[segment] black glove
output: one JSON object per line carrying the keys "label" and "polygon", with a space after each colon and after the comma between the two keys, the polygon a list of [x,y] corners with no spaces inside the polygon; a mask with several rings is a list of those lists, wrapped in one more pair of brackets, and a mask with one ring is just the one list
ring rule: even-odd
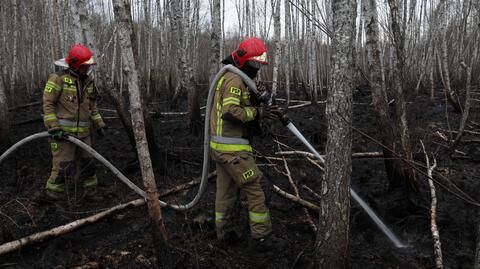
{"label": "black glove", "polygon": [[63,138],[63,134],[64,134],[62,129],[60,128],[62,127],[54,127],[56,128],[52,128],[48,130],[48,133],[51,134],[52,138],[56,139],[60,139]]}
{"label": "black glove", "polygon": [[96,130],[96,131],[98,135],[99,138],[101,139],[105,137],[105,128],[103,127]]}
{"label": "black glove", "polygon": [[256,100],[257,98],[258,102],[266,104],[270,102],[272,94],[268,91],[260,91],[256,96]]}
{"label": "black glove", "polygon": [[277,105],[273,105],[269,107],[267,111],[264,112],[264,118],[270,121],[274,121],[275,120],[283,117],[283,109],[281,108]]}

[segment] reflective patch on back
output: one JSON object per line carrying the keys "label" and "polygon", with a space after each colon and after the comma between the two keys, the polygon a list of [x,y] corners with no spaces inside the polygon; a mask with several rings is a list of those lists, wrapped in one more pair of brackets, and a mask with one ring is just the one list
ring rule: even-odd
{"label": "reflective patch on back", "polygon": [[231,87],[230,89],[230,93],[240,96],[241,95],[241,91],[240,89],[235,87]]}

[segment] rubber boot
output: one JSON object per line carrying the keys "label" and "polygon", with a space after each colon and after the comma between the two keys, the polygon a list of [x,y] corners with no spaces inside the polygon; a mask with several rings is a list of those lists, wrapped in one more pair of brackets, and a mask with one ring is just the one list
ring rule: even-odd
{"label": "rubber boot", "polygon": [[261,253],[271,252],[272,251],[279,251],[283,249],[287,246],[287,241],[281,238],[277,237],[272,234],[262,238],[256,239],[254,239],[255,250]]}

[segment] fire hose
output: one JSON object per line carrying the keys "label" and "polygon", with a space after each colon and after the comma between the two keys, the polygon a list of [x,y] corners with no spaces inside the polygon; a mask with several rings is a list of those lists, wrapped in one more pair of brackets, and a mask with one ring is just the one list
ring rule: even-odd
{"label": "fire hose", "polygon": [[[203,169],[199,189],[192,201],[186,204],[170,204],[160,200],[160,205],[164,207],[168,207],[181,211],[190,209],[197,204],[204,192],[207,186],[210,158],[209,154],[210,148],[210,117],[215,89],[217,83],[222,76],[227,72],[231,72],[240,76],[246,85],[255,95],[260,96],[261,94],[257,89],[254,81],[239,69],[231,65],[226,65],[218,72],[212,81],[208,93],[205,116],[203,154]],[[112,164],[92,148],[75,137],[67,135],[65,139],[78,146],[89,153],[108,168],[116,176],[130,188],[139,195],[146,199],[145,192],[132,182],[124,175]],[[396,247],[401,248],[405,246],[398,238],[380,219],[373,211],[358,195],[354,190],[350,188],[350,193],[352,197],[362,208],[390,240],[394,243]],[[321,155],[315,149],[295,126],[285,114],[281,120],[284,125],[320,160],[324,161]],[[10,155],[23,145],[32,141],[50,136],[49,132],[41,132],[29,136],[16,143],[0,156],[0,164]],[[272,103],[270,98],[269,105]]]}
{"label": "fire hose", "polygon": [[[160,200],[160,205],[164,207],[168,207],[181,211],[190,209],[197,204],[204,192],[207,185],[210,160],[209,154],[210,148],[210,116],[216,84],[226,72],[231,72],[240,76],[251,91],[257,94],[261,94],[257,90],[255,82],[240,70],[232,65],[226,65],[215,76],[209,88],[205,116],[204,134],[203,153],[203,169],[199,189],[193,200],[186,204],[170,204]],[[73,136],[67,135],[63,138],[65,139],[81,148],[90,154],[104,165],[118,178],[136,193],[144,198],[146,198],[145,192],[131,181],[124,175],[117,168],[91,147],[81,141]],[[0,164],[9,156],[19,148],[24,145],[30,142],[38,139],[50,137],[49,132],[41,132],[29,136],[16,143],[0,156]]]}

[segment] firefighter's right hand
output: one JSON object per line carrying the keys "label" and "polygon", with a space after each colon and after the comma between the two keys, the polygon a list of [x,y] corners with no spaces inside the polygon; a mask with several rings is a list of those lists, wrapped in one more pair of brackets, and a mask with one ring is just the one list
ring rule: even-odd
{"label": "firefighter's right hand", "polygon": [[96,131],[100,139],[104,138],[105,136],[105,128],[103,127],[100,128],[96,130],[98,131]]}
{"label": "firefighter's right hand", "polygon": [[266,110],[268,111],[264,111],[264,118],[271,121],[282,118],[283,114],[283,109],[281,108],[277,105],[273,105]]}
{"label": "firefighter's right hand", "polygon": [[263,103],[265,104],[269,102],[271,98],[272,94],[268,91],[263,91],[259,92],[257,96],[256,95],[256,99],[261,103]]}
{"label": "firefighter's right hand", "polygon": [[63,134],[63,130],[59,127],[55,128],[51,128],[50,130],[48,130],[49,134],[51,134],[52,138],[56,139],[60,139],[63,138],[64,132]]}

